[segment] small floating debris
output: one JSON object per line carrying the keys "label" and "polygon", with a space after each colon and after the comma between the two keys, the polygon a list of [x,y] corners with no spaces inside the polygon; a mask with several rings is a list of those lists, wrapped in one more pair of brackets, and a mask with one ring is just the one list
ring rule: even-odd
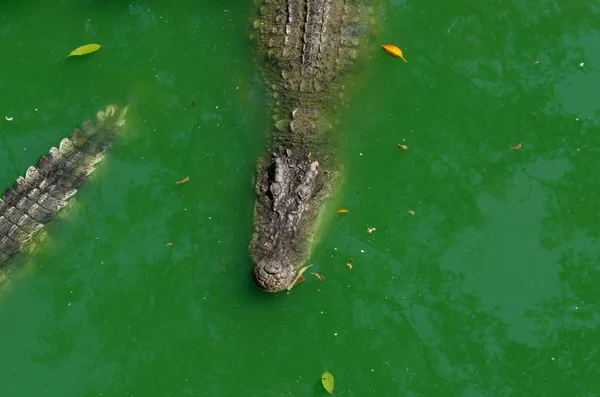
{"label": "small floating debris", "polygon": [[180,181],[176,182],[176,184],[183,184],[189,181],[189,177],[186,177]]}
{"label": "small floating debris", "polygon": [[400,148],[404,150],[408,150],[408,146],[406,145],[398,144],[398,148]]}
{"label": "small floating debris", "polygon": [[13,119],[13,117],[5,116],[5,119],[8,121],[12,121]]}
{"label": "small floating debris", "polygon": [[522,146],[522,142],[517,145],[513,147],[511,147],[511,150],[515,151],[521,149]]}
{"label": "small floating debris", "polygon": [[339,208],[341,209],[337,210],[337,213],[347,213],[349,212],[347,208]]}
{"label": "small floating debris", "polygon": [[415,211],[411,209],[411,210],[408,211],[410,214],[414,216],[415,215]]}
{"label": "small floating debris", "polygon": [[371,232],[376,231],[376,228],[367,228],[367,232],[369,233],[373,233]]}
{"label": "small floating debris", "polygon": [[323,278],[325,277],[316,272],[311,272],[311,276],[312,275],[318,278],[319,278],[320,281],[323,282],[325,278]]}

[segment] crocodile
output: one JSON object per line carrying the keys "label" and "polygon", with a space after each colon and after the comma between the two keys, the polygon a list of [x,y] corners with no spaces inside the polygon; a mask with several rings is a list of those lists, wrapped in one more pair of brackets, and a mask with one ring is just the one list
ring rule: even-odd
{"label": "crocodile", "polygon": [[98,112],[94,124],[89,120],[83,121],[81,129],[75,128],[70,138],[63,138],[58,148],[52,146],[47,156],[42,156],[35,166],[30,166],[24,176],[19,176],[12,188],[8,188],[0,200],[0,268],[4,264],[38,233],[43,229],[44,224],[51,220],[66,205],[68,201],[86,181],[86,177],[95,170],[95,165],[104,158],[104,153],[111,144],[112,140],[124,122],[128,107],[119,110],[113,105],[109,105],[105,111]]}
{"label": "crocodile", "polygon": [[275,130],[269,141],[269,149],[257,160],[256,169],[254,220],[254,231],[248,250],[255,265],[252,272],[254,283],[261,289],[268,292],[281,291],[292,284],[300,267],[308,260],[313,236],[326,200],[330,195],[339,171],[331,138],[331,126],[327,119],[332,114],[331,105],[339,101],[338,96],[343,85],[341,79],[353,65],[360,36],[364,35],[368,8],[358,0],[262,0],[259,5],[260,15],[253,23],[258,51],[266,61],[267,68],[263,75],[272,93],[275,110]]}

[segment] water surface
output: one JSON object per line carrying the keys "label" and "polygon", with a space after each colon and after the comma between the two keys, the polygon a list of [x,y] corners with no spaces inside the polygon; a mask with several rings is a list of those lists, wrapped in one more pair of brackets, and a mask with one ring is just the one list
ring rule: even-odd
{"label": "water surface", "polygon": [[[336,133],[343,137],[344,179],[317,238],[310,263],[326,280],[311,277],[289,293],[272,296],[253,288],[247,251],[252,229],[254,163],[273,124],[249,37],[255,8],[252,2],[69,1],[24,3],[0,1],[0,186],[7,187],[75,127],[108,104],[131,105],[126,127],[94,174],[59,217],[47,226],[47,235],[30,254],[16,256],[0,296],[0,396],[240,396],[323,396],[319,375],[326,370],[335,375],[337,396],[598,396],[597,382],[600,309],[597,303],[600,281],[599,176],[600,6],[587,1],[526,3],[518,1],[381,2],[373,12],[373,34],[365,45],[335,121]],[[106,46],[91,56],[67,59],[70,50],[93,41]],[[384,54],[379,45],[391,43],[402,48],[408,64]],[[336,207],[348,207],[349,213],[334,215]],[[189,175],[188,184],[174,184]]]}

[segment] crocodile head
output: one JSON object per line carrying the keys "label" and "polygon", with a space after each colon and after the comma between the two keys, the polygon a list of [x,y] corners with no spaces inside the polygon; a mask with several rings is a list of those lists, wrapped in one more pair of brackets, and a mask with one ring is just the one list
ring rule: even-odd
{"label": "crocodile head", "polygon": [[259,161],[257,175],[256,192],[258,196],[255,209],[255,229],[250,248],[250,253],[255,263],[253,277],[256,285],[265,291],[275,292],[285,289],[294,281],[297,269],[309,258],[311,240],[316,224],[316,220],[320,206],[321,196],[319,169],[319,161],[311,161],[308,156],[297,156],[290,150],[284,150],[280,148],[279,152],[272,154],[270,159]]}

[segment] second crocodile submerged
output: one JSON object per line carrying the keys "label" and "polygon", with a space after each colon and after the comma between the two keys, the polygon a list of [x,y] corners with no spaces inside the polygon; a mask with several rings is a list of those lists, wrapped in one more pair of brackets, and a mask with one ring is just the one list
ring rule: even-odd
{"label": "second crocodile submerged", "polygon": [[277,132],[273,136],[268,154],[257,161],[256,201],[254,217],[254,234],[249,248],[250,254],[255,263],[253,278],[257,286],[269,292],[276,292],[284,289],[294,281],[297,271],[309,257],[312,237],[317,225],[317,219],[334,181],[335,163],[327,132],[330,127],[326,120],[326,114],[336,99],[340,88],[339,77],[353,65],[359,33],[364,33],[366,7],[359,0],[263,0],[260,9],[260,18],[254,23],[260,51],[268,58],[267,84],[273,89]]}
{"label": "second crocodile submerged", "polygon": [[103,113],[98,111],[95,124],[88,120],[83,123],[81,130],[75,129],[70,138],[64,138],[60,143],[59,148],[51,148],[47,156],[42,156],[35,167],[30,165],[24,177],[19,177],[12,188],[7,189],[0,201],[0,267],[22,248],[31,237],[42,229],[44,224],[50,220],[66,205],[68,200],[86,180],[86,176],[95,170],[94,165],[102,159],[119,127],[123,125],[127,107],[119,111],[110,104]]}

